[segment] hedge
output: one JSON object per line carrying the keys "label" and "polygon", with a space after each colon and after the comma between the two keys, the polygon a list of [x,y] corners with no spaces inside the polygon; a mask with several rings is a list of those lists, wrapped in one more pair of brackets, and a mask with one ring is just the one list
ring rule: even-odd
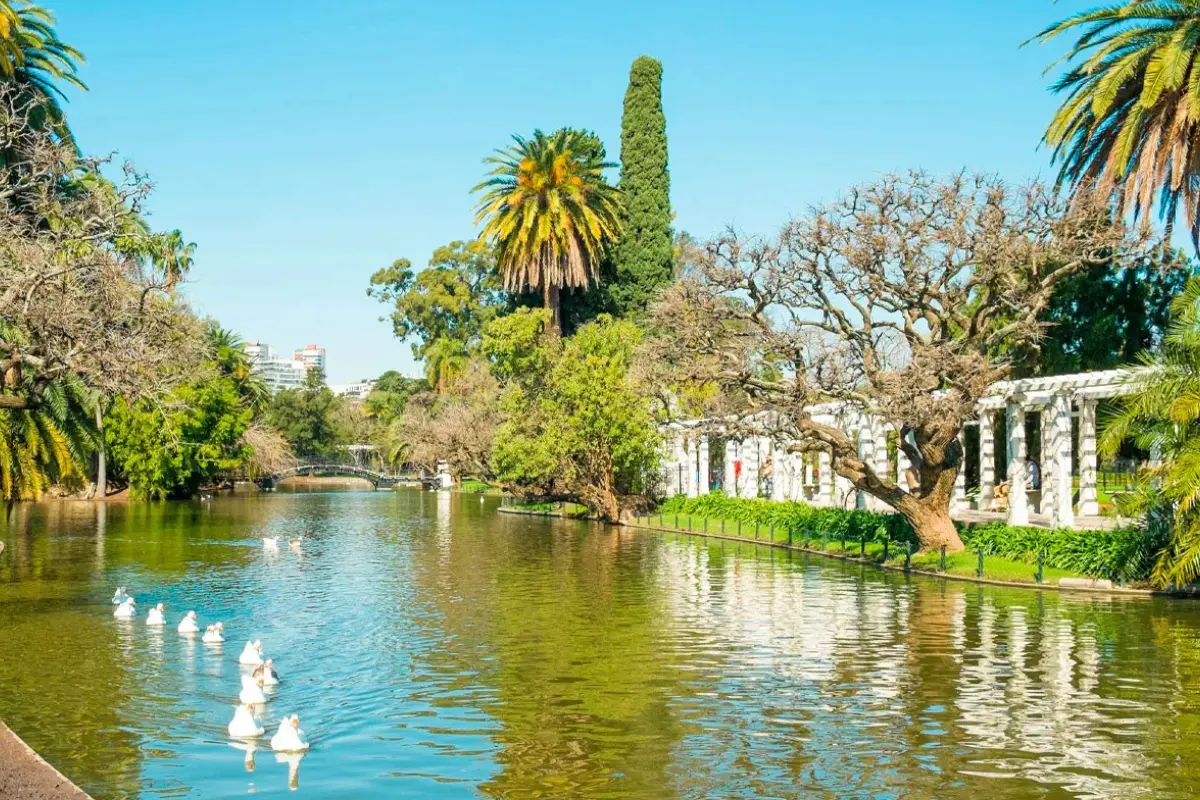
{"label": "hedge", "polygon": [[[1122,583],[1148,579],[1157,553],[1166,545],[1166,536],[1152,534],[1140,527],[1125,527],[1104,531],[1090,531],[1009,526],[999,522],[973,525],[955,522],[967,549],[1032,564],[1042,552],[1044,565]],[[659,510],[668,514],[676,513],[776,526],[801,541],[823,535],[829,539],[853,542],[889,540],[897,543],[916,542],[915,534],[906,519],[898,514],[812,506],[804,503],[732,498],[716,492],[695,498],[677,496],[664,501]]]}

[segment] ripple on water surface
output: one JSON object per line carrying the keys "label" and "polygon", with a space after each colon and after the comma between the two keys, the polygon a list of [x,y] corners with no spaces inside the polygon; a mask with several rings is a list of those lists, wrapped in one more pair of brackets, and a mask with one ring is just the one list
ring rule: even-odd
{"label": "ripple on water surface", "polygon": [[[98,507],[77,502],[10,508],[0,567],[0,717],[97,799],[283,794],[293,787],[312,797],[610,797],[615,798],[806,797],[1191,797],[1200,787],[1191,742],[1200,722],[1200,606],[1176,601],[1082,597],[915,580],[747,545],[633,533],[601,526],[496,514],[493,502],[416,492],[271,496],[197,503]],[[236,660],[247,639],[261,639],[283,678],[260,715],[268,734],[254,746],[234,746],[226,735],[242,672]],[[271,754],[268,740],[284,714],[298,712],[313,749],[302,757]],[[227,641],[218,647],[176,633],[175,624],[191,608],[204,624],[222,620]],[[115,621],[109,599],[121,584],[131,587],[141,610],[137,621]],[[299,550],[264,551],[262,536],[305,537]],[[169,623],[159,630],[144,625],[144,612],[161,600]]]}

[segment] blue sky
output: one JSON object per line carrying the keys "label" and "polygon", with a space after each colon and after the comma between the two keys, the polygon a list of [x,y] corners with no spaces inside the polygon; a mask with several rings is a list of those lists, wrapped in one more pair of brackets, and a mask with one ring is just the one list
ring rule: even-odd
{"label": "blue sky", "polygon": [[389,0],[263,0],[226,4],[188,0],[45,0],[58,15],[60,35],[89,58],[81,73],[91,92],[71,95],[69,118],[84,148],[94,154],[116,150],[154,178],[153,224],[182,230],[199,247],[188,294],[197,308],[243,335],[287,351],[313,341],[327,347],[330,383],[345,383],[390,369],[419,372],[408,345],[394,340],[382,306],[364,295],[370,273],[402,256],[424,265],[435,246],[473,234],[471,188],[483,174],[482,159],[516,132],[571,126],[595,129],[617,159],[621,106],[631,60],[644,53],[662,60],[676,226],[704,238],[730,223],[747,232],[772,233],[790,217],[880,173],[918,167],[941,173],[962,169],[995,172],[1016,181],[1051,174],[1047,152],[1037,145],[1055,105],[1042,72],[1057,51],[1019,43],[1049,22],[1094,4],[1069,0],[984,0],[727,2],[484,3]]}

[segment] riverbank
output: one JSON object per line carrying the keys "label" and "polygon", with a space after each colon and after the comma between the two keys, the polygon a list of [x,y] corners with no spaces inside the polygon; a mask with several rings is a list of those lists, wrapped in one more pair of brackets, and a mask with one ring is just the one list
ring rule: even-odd
{"label": "riverbank", "polygon": [[0,721],[0,798],[16,800],[92,800],[89,795],[80,789],[42,758],[4,724]]}

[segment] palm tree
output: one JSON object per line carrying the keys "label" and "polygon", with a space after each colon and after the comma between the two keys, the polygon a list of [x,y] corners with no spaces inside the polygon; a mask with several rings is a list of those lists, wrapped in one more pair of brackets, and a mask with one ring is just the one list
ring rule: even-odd
{"label": "palm tree", "polygon": [[57,83],[62,82],[83,90],[87,88],[77,75],[78,65],[84,61],[83,53],[59,40],[54,27],[54,17],[51,12],[26,0],[0,0],[0,87],[6,84],[17,88],[19,106],[28,100],[36,107],[30,122],[37,127],[53,131],[60,139],[73,145],[74,141],[66,121],[61,101],[67,99]]}
{"label": "palm tree", "polygon": [[1116,412],[1106,420],[1099,446],[1101,454],[1115,456],[1125,440],[1131,440],[1139,447],[1157,454],[1162,459],[1142,471],[1136,491],[1122,502],[1122,511],[1148,514],[1152,527],[1170,527],[1170,534],[1154,565],[1153,581],[1160,586],[1188,584],[1200,576],[1200,276],[1190,278],[1172,304],[1173,321],[1158,355],[1142,360],[1142,369],[1135,372],[1136,392],[1119,399]]}
{"label": "palm tree", "polygon": [[89,456],[99,445],[95,430],[92,426],[92,401],[86,389],[78,379],[70,377],[52,381],[43,387],[37,405],[24,409],[0,409],[0,500],[37,499],[51,485],[69,478],[83,478],[87,473]]}
{"label": "palm tree", "polygon": [[531,139],[513,135],[514,144],[485,160],[493,166],[488,178],[471,191],[484,192],[477,207],[476,223],[484,222],[482,236],[497,244],[499,268],[506,291],[541,290],[545,307],[552,312],[555,327],[561,330],[560,295],[561,288],[587,288],[599,281],[599,268],[606,243],[615,239],[620,230],[618,189],[605,181],[602,170],[617,165],[604,161],[592,135],[565,128],[549,136],[537,130]]}

